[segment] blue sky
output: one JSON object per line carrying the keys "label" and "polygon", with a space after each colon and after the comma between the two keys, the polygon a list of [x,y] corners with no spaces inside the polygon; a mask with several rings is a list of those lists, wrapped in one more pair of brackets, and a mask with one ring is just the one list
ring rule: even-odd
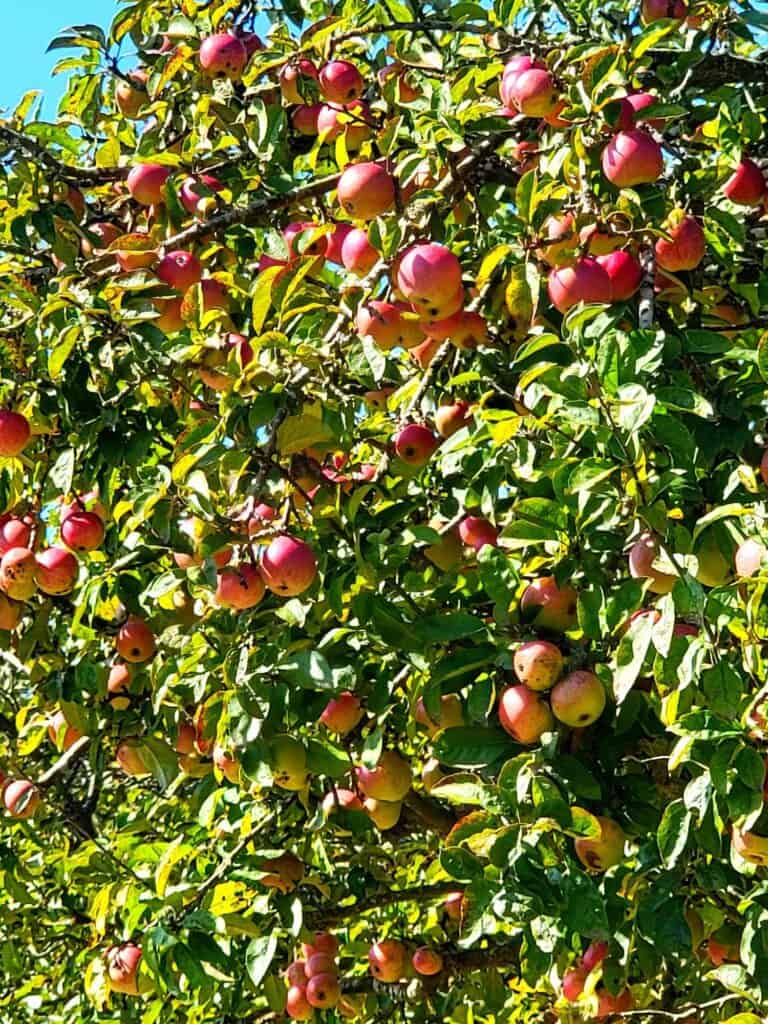
{"label": "blue sky", "polygon": [[56,108],[56,103],[63,92],[65,76],[51,77],[50,72],[55,63],[70,52],[61,50],[46,54],[47,45],[60,30],[73,24],[94,23],[107,27],[118,8],[116,0],[0,0],[3,10],[0,37],[0,108],[12,108],[26,91],[37,88],[44,90],[47,98],[46,115],[52,117]]}

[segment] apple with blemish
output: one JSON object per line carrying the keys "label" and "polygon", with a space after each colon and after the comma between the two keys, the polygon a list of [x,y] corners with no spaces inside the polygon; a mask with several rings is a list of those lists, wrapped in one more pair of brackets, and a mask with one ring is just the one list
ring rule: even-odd
{"label": "apple with blemish", "polygon": [[517,679],[528,688],[535,691],[547,691],[555,684],[562,674],[564,663],[562,654],[558,647],[548,641],[540,640],[533,640],[520,645],[516,650],[513,657],[513,667]]}
{"label": "apple with blemish", "polygon": [[398,981],[406,971],[408,958],[406,948],[403,943],[393,939],[387,939],[374,943],[371,947],[368,954],[370,972],[376,980],[389,983]]}
{"label": "apple with blemish", "polygon": [[596,838],[577,838],[574,844],[576,855],[585,867],[596,872],[604,872],[622,861],[624,855],[625,835],[620,826],[608,817],[596,816],[600,827],[600,835]]}
{"label": "apple with blemish", "polygon": [[248,53],[241,39],[229,33],[218,33],[204,39],[200,47],[199,54],[200,66],[205,73],[211,76],[221,76],[233,80],[239,80],[248,61]]}
{"label": "apple with blemish", "polygon": [[605,689],[595,673],[584,670],[575,670],[557,683],[551,691],[551,709],[558,720],[572,728],[583,728],[595,722],[601,716],[606,704]]}
{"label": "apple with blemish", "polygon": [[408,465],[416,467],[424,467],[439,446],[439,438],[425,425],[412,423],[404,427],[395,435],[394,444],[397,456]]}
{"label": "apple with blemish", "polygon": [[365,85],[363,77],[357,67],[349,61],[343,60],[332,60],[323,66],[319,74],[319,84],[322,95],[329,103],[346,104],[359,97],[363,92]]}
{"label": "apple with blemish", "polygon": [[130,616],[120,629],[116,638],[116,648],[121,657],[129,663],[140,663],[148,660],[154,655],[156,648],[156,643],[154,634],[150,627],[140,617]]}
{"label": "apple with blemish", "polygon": [[0,562],[0,587],[8,597],[20,601],[27,601],[37,591],[36,574],[36,562],[34,552],[26,547],[14,547],[4,553]]}
{"label": "apple with blemish", "polygon": [[536,627],[562,632],[573,629],[577,623],[577,614],[578,596],[575,590],[568,585],[560,587],[553,575],[539,578],[527,586],[520,600],[520,610],[522,618]]}

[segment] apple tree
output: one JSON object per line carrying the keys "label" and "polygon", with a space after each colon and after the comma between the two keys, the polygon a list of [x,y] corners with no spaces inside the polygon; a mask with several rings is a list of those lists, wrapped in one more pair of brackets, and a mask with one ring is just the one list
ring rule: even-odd
{"label": "apple tree", "polygon": [[492,3],[407,0],[125,0],[110,27],[73,25],[52,41],[67,88],[52,121],[32,91],[0,120],[0,1018],[10,1024],[114,1022],[224,1024],[295,1020],[550,1022],[619,1019],[759,1024],[768,996],[767,642],[768,638],[768,324],[765,12],[751,0],[496,0]]}

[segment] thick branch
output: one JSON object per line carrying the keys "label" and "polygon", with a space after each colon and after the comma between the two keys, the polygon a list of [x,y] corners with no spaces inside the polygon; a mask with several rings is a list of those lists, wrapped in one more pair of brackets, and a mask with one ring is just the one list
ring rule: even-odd
{"label": "thick branch", "polygon": [[128,168],[73,167],[64,163],[55,157],[39,142],[11,128],[3,123],[0,127],[0,143],[5,142],[9,149],[19,150],[36,160],[59,180],[70,184],[95,185],[121,179],[127,176]]}
{"label": "thick branch", "polygon": [[82,736],[72,744],[46,772],[37,779],[36,784],[38,788],[45,788],[53,783],[57,777],[63,773],[67,768],[79,758],[89,745],[92,737]]}

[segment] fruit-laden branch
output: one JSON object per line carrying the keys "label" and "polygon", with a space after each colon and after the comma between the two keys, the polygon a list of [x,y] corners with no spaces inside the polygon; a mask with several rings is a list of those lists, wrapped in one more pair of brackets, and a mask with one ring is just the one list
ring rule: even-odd
{"label": "fruit-laden branch", "polygon": [[341,174],[333,174],[284,193],[258,199],[244,207],[234,207],[210,218],[192,225],[163,242],[165,250],[180,248],[218,231],[224,230],[237,224],[253,225],[266,215],[297,203],[326,194],[337,186]]}
{"label": "fruit-laden branch", "polygon": [[453,881],[426,886],[414,887],[397,891],[386,891],[377,893],[367,898],[358,900],[353,904],[329,910],[320,909],[308,912],[305,916],[306,927],[317,930],[326,929],[337,925],[351,918],[355,918],[368,911],[407,902],[420,903],[431,902],[457,890],[457,884]]}
{"label": "fruit-laden branch", "polygon": [[7,144],[7,151],[21,151],[36,160],[59,180],[71,184],[95,185],[122,179],[127,176],[129,168],[109,168],[87,167],[79,168],[68,165],[56,158],[39,142],[11,128],[3,123],[0,127],[0,143]]}
{"label": "fruit-laden branch", "polygon": [[[435,947],[435,951],[441,955],[443,963],[442,971],[421,980],[424,984],[432,988],[439,988],[440,982],[457,975],[469,973],[473,971],[497,968],[510,968],[519,969],[520,959],[520,940],[515,940],[503,946],[459,951],[448,948]],[[411,982],[382,983],[369,976],[348,978],[342,981],[341,986],[343,994],[358,994],[373,991],[395,992],[407,988]]]}

